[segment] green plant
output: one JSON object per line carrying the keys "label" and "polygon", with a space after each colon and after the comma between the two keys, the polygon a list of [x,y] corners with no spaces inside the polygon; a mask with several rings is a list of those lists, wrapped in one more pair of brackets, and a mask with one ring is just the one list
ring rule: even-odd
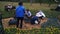
{"label": "green plant", "polygon": [[15,28],[11,28],[9,29],[5,29],[5,34],[16,34],[17,29]]}
{"label": "green plant", "polygon": [[[15,33],[24,34],[58,34],[56,33],[60,34],[60,29],[58,28],[51,27],[53,28],[51,28],[48,27],[44,28],[37,29],[27,30],[19,30],[19,31],[14,28],[13,29],[11,27],[11,29],[5,29],[5,34],[17,34]],[[11,30],[12,29],[12,32]]]}

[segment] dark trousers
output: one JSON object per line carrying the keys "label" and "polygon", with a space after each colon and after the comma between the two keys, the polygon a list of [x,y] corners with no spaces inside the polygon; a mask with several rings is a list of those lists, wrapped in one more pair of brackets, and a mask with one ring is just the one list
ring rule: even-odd
{"label": "dark trousers", "polygon": [[[17,17],[17,24],[16,24],[18,28],[19,24],[20,24],[20,28],[22,28],[23,22],[24,17]],[[19,22],[20,20],[20,23]]]}
{"label": "dark trousers", "polygon": [[35,17],[31,18],[31,23],[32,25],[35,24],[36,19],[38,22],[38,17],[34,16]]}

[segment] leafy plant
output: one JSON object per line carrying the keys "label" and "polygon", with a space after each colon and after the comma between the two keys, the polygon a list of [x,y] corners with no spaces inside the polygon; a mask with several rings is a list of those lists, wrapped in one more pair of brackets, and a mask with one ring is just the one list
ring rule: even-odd
{"label": "leafy plant", "polygon": [[15,28],[11,28],[9,29],[5,29],[5,34],[16,34],[17,29]]}

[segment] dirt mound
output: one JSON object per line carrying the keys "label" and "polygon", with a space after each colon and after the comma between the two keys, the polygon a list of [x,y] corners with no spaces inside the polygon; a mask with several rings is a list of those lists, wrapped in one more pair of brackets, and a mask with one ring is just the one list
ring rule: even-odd
{"label": "dirt mound", "polygon": [[[32,25],[29,23],[23,23],[23,29],[30,29],[28,30],[35,28],[39,29],[41,26],[41,24],[47,22],[47,18],[43,18],[45,19],[41,20],[40,24],[36,25],[38,24]],[[10,19],[14,19],[12,18],[6,18],[8,19],[3,19],[2,21],[4,29],[5,28],[16,28],[16,25],[10,25],[9,27],[8,23]]]}

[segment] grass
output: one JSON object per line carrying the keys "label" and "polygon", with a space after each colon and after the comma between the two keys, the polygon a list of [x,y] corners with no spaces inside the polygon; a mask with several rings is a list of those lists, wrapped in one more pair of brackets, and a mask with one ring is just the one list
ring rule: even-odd
{"label": "grass", "polygon": [[60,34],[60,29],[58,28],[47,28],[49,27],[45,28],[38,29],[26,30],[18,30],[15,28],[5,29],[5,34]]}

